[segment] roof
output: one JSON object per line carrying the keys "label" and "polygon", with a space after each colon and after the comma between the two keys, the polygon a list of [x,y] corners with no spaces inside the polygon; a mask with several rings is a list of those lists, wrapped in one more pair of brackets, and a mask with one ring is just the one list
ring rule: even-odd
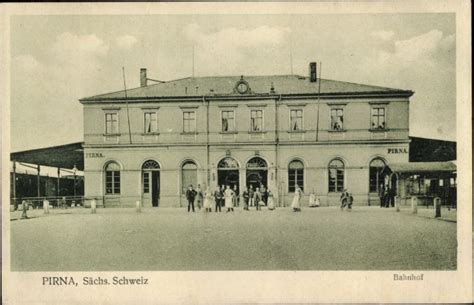
{"label": "roof", "polygon": [[73,169],[75,165],[78,170],[84,170],[84,160],[83,147],[82,149],[83,142],[76,142],[76,143],[30,150],[11,153],[10,156],[11,161],[21,162],[46,166],[56,167],[68,169]]}
{"label": "roof", "polygon": [[[413,91],[367,85],[323,79],[314,82],[310,82],[308,77],[293,75],[275,75],[271,76],[226,76],[204,77],[190,77],[127,90],[127,99],[152,98],[175,97],[201,97],[204,95],[235,95],[242,96],[234,90],[238,81],[243,80],[247,82],[253,95],[261,95],[280,94],[284,95],[305,94],[318,94],[319,82],[321,83],[321,95],[338,94],[359,94],[364,93],[393,94],[398,93],[408,97],[412,95]],[[125,94],[124,90],[114,92],[81,99],[81,102],[89,101],[115,99],[125,99]],[[273,84],[274,92],[270,92]]]}
{"label": "roof", "polygon": [[449,161],[445,162],[414,162],[394,164],[389,164],[388,166],[392,172],[398,173],[415,174],[427,173],[436,172],[447,172],[447,173],[456,171],[456,163]]}
{"label": "roof", "polygon": [[451,161],[456,159],[456,142],[436,139],[432,139],[416,137],[410,137],[409,162],[421,162],[444,161]]}

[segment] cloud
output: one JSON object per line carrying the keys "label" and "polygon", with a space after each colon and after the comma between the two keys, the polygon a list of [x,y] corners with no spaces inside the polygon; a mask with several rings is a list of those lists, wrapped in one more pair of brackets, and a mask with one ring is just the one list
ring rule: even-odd
{"label": "cloud", "polygon": [[13,65],[18,67],[25,72],[30,71],[32,71],[41,66],[40,65],[40,64],[36,58],[31,55],[27,54],[25,55],[21,55],[14,57],[12,61]]}
{"label": "cloud", "polygon": [[116,38],[116,43],[119,48],[124,49],[129,49],[133,47],[138,41],[134,36],[128,35],[124,35]]}
{"label": "cloud", "polygon": [[394,32],[392,31],[375,31],[370,33],[371,36],[385,41],[389,41],[393,38],[394,34]]}
{"label": "cloud", "polygon": [[[250,67],[252,61],[259,61],[259,56],[268,58],[269,56],[273,57],[275,51],[278,47],[288,45],[288,35],[291,31],[289,27],[273,26],[261,26],[249,29],[229,27],[213,32],[206,32],[203,28],[196,24],[189,24],[183,28],[184,37],[194,46],[196,64],[201,74],[210,74],[219,75],[233,73],[237,70],[240,71]],[[213,62],[213,66],[208,64]]]}
{"label": "cloud", "polygon": [[107,54],[109,47],[103,40],[92,34],[88,35],[77,35],[66,32],[57,36],[55,41],[51,47],[51,52],[55,55],[58,60],[67,61],[76,58],[103,56]]}

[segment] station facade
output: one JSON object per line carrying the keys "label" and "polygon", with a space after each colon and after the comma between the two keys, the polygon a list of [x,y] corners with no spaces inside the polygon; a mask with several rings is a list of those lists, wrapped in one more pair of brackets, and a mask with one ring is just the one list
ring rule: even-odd
{"label": "station facade", "polygon": [[81,99],[84,111],[85,200],[95,199],[106,206],[133,206],[138,199],[146,206],[177,207],[186,205],[184,191],[191,184],[205,189],[209,185],[213,190],[219,185],[236,186],[241,193],[244,186],[263,186],[272,191],[278,206],[288,206],[298,184],[305,194],[302,200],[303,206],[308,204],[308,195],[313,191],[320,199],[322,205],[338,205],[341,191],[346,189],[353,194],[356,205],[378,204],[378,188],[387,182],[382,175],[383,167],[391,163],[405,163],[409,161],[409,100],[413,91],[378,87],[316,78],[314,64],[308,77],[292,75],[266,76],[194,77],[148,85],[145,68],[141,70],[141,87]]}

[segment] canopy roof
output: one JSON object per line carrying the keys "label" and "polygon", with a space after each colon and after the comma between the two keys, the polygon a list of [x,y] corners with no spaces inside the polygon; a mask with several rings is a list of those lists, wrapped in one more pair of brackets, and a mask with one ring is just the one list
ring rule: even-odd
{"label": "canopy roof", "polygon": [[441,173],[447,173],[447,174],[456,172],[456,163],[449,161],[445,162],[411,162],[407,163],[391,164],[387,166],[392,172],[402,174],[418,174]]}
{"label": "canopy roof", "polygon": [[56,167],[68,169],[72,169],[75,167],[79,170],[84,171],[84,160],[83,147],[82,149],[83,142],[78,142],[69,144],[44,148],[30,150],[11,153],[10,156],[11,161],[21,162],[46,166]]}

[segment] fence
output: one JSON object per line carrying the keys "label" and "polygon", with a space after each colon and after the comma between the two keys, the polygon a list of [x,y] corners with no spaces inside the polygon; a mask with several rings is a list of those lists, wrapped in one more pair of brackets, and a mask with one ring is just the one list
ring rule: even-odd
{"label": "fence", "polygon": [[44,197],[31,197],[11,198],[11,204],[14,210],[19,209],[24,199],[27,203],[28,208],[36,209],[43,208],[43,200],[49,200],[49,206],[53,208],[63,208],[75,206],[84,206],[84,196],[63,196],[59,197],[55,196],[48,196]]}

